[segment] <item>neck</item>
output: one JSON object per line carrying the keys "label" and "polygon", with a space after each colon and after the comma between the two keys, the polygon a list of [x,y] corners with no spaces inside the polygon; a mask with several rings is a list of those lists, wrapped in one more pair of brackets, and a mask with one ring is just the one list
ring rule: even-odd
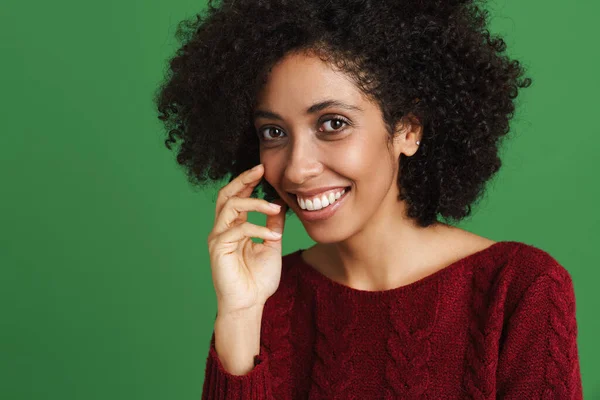
{"label": "neck", "polygon": [[425,228],[418,226],[416,221],[405,216],[405,202],[397,202],[397,197],[391,196],[393,201],[385,201],[378,211],[360,231],[344,241],[326,244],[317,244],[320,253],[337,279],[348,286],[363,290],[385,290],[401,286],[412,281],[427,268],[431,268],[435,255],[448,254],[445,247],[449,247],[448,234],[459,229],[443,223],[437,222]]}

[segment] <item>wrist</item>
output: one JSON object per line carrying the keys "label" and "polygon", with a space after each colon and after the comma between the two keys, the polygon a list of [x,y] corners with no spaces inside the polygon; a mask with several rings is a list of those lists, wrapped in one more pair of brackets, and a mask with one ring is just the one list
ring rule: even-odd
{"label": "wrist", "polygon": [[254,306],[249,308],[238,310],[233,311],[229,311],[223,310],[218,307],[217,315],[216,320],[242,321],[247,321],[252,320],[261,319],[264,309],[264,305],[259,306]]}

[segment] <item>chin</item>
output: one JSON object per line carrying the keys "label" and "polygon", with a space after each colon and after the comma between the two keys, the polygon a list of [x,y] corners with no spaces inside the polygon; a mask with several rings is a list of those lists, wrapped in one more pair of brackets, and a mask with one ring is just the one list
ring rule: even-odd
{"label": "chin", "polygon": [[346,240],[349,236],[345,230],[328,224],[318,225],[308,223],[303,223],[305,230],[311,239],[316,242],[322,244],[327,244],[338,243]]}

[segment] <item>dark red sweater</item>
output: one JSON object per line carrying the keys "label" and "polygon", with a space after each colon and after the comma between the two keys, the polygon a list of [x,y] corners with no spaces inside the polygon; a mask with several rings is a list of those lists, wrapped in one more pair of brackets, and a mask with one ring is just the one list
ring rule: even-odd
{"label": "dark red sweater", "polygon": [[284,256],[281,281],[278,290],[265,304],[261,328],[261,348],[252,371],[242,376],[230,375],[223,367],[215,350],[213,333],[206,365],[202,399],[506,399],[524,400],[533,399],[583,399],[578,353],[575,294],[570,273],[548,253],[531,245],[513,241],[503,241],[462,259],[420,280],[394,289],[374,292],[354,289],[333,281],[303,261],[300,255],[302,249]]}

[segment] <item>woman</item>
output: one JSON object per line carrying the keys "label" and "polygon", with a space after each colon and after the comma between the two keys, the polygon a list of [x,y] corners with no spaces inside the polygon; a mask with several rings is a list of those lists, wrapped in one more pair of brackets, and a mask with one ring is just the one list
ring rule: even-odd
{"label": "woman", "polygon": [[[498,155],[500,139],[508,133],[518,89],[531,85],[520,64],[504,55],[505,42],[486,31],[486,12],[470,1],[268,0],[263,1],[233,0],[210,6],[206,14],[180,26],[178,33],[184,43],[170,63],[170,75],[155,98],[168,131],[167,147],[181,139],[177,162],[186,166],[190,179],[199,184],[231,176],[228,184],[219,190],[213,230],[207,239],[218,310],[206,366],[203,398],[270,399],[464,399],[582,399],[578,355],[574,292],[570,273],[546,252],[526,243],[493,240],[462,230],[438,219],[459,221],[470,215],[472,206],[483,194],[485,185],[502,165]],[[286,214],[295,213],[316,245],[282,256],[281,243]],[[249,210],[267,214],[266,228],[248,223],[246,217]]]}

